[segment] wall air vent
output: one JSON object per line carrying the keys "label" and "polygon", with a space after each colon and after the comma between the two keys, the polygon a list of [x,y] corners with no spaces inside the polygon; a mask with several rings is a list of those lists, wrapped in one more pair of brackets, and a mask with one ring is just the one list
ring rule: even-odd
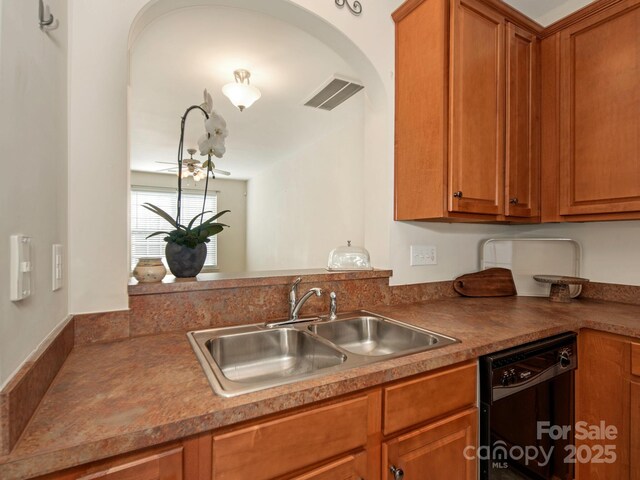
{"label": "wall air vent", "polygon": [[317,91],[304,105],[329,111],[332,110],[365,87],[351,81],[334,77],[324,86]]}

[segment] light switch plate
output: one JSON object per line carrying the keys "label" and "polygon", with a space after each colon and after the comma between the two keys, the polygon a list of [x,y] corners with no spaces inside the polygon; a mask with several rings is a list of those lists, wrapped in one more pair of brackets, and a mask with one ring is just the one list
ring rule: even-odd
{"label": "light switch plate", "polygon": [[52,291],[56,291],[62,288],[63,284],[63,246],[59,244],[54,244],[52,247]]}
{"label": "light switch plate", "polygon": [[437,250],[435,246],[426,246],[412,245],[410,248],[410,266],[416,266],[433,265],[437,264]]}
{"label": "light switch plate", "polygon": [[10,238],[10,300],[15,302],[25,299],[31,295],[31,275],[33,267],[31,260],[31,237],[23,235],[12,235]]}

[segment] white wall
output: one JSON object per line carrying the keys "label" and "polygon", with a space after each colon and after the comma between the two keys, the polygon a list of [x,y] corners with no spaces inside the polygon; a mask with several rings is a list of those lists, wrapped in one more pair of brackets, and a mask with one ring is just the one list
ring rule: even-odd
{"label": "white wall", "polygon": [[[47,34],[40,31],[37,24],[38,3],[24,0],[4,0],[0,5],[0,153],[5,171],[0,177],[0,340],[0,387],[40,343],[67,315],[67,289],[51,292],[51,250],[54,243],[66,244],[67,212],[66,198],[67,150],[66,106],[67,96],[67,2],[63,0],[49,0],[51,10],[60,21],[60,28]],[[32,296],[20,302],[9,302],[9,237],[12,233],[32,236],[32,251],[34,266]]]}
{"label": "white wall", "polygon": [[[73,0],[71,4],[72,23],[70,69],[70,150],[69,219],[71,258],[71,275],[70,308],[73,313],[127,308],[127,252],[126,193],[127,189],[126,92],[128,66],[127,37],[136,14],[147,4],[147,0]],[[367,102],[365,107],[364,183],[365,187],[364,241],[376,266],[393,268],[395,272],[392,282],[396,284],[441,280],[477,268],[479,238],[501,235],[526,234],[526,227],[393,223],[393,161],[394,25],[390,15],[402,0],[363,3],[364,13],[359,17],[352,16],[346,9],[337,9],[333,1],[301,0],[280,1],[232,0],[198,0],[202,4],[224,4],[242,7],[252,6],[297,24],[339,51],[361,74],[367,85]],[[439,264],[435,267],[408,267],[408,251],[411,244],[439,244]],[[604,271],[600,276],[620,281],[632,280],[636,249],[626,245],[619,247],[615,255],[632,260],[614,271],[605,261],[595,261]],[[590,232],[617,232],[620,227],[613,225],[601,227],[571,227],[586,238]],[[184,4],[189,0],[160,0],[150,5],[148,12],[158,5],[173,6]],[[97,186],[82,181],[89,176],[99,176],[103,182]],[[99,230],[105,234],[88,242],[85,233]],[[565,227],[547,226],[545,231],[554,236]],[[292,6],[296,4],[313,13],[310,17]],[[326,27],[327,22],[338,30],[333,34]],[[597,234],[603,241],[607,233]]]}
{"label": "white wall", "polygon": [[325,267],[330,250],[351,240],[353,245],[363,245],[364,237],[363,158],[364,154],[364,95],[362,91],[331,112],[317,112],[325,117],[326,132],[318,132],[317,139],[290,157],[281,160],[252,178],[248,181],[247,239],[247,266],[249,270],[266,270]]}
{"label": "white wall", "polygon": [[[216,179],[209,181],[209,192],[216,192],[218,199],[218,211],[231,210],[219,220],[231,227],[216,236],[218,244],[218,272],[241,272],[246,270],[246,258],[247,204],[246,200],[247,182],[243,180]],[[177,177],[173,175],[131,171],[131,185],[152,187],[177,188]],[[183,189],[200,192],[204,191],[205,181],[196,182],[191,178],[183,179]]]}
{"label": "white wall", "polygon": [[593,281],[634,285],[640,285],[640,221],[629,221],[625,222],[604,222],[569,224],[551,224],[527,227],[525,236],[565,237],[574,239],[581,244],[583,253],[581,276],[588,278]]}

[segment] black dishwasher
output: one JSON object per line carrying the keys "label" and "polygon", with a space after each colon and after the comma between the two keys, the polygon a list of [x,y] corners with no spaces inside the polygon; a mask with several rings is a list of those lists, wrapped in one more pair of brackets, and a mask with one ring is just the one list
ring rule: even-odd
{"label": "black dishwasher", "polygon": [[482,357],[480,361],[481,408],[479,460],[482,480],[521,480],[525,479],[544,480],[548,479],[569,480],[574,478],[573,464],[564,461],[573,442],[574,402],[574,371],[577,367],[576,333],[566,333]]}

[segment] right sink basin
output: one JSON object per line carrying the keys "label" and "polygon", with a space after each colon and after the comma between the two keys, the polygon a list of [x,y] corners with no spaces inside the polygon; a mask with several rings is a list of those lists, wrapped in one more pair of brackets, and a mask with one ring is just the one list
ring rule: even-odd
{"label": "right sink basin", "polygon": [[341,319],[330,322],[314,324],[308,327],[311,332],[325,339],[346,351],[359,355],[372,356],[384,356],[439,347],[454,343],[455,339],[431,332],[416,328],[381,317],[364,315]]}

